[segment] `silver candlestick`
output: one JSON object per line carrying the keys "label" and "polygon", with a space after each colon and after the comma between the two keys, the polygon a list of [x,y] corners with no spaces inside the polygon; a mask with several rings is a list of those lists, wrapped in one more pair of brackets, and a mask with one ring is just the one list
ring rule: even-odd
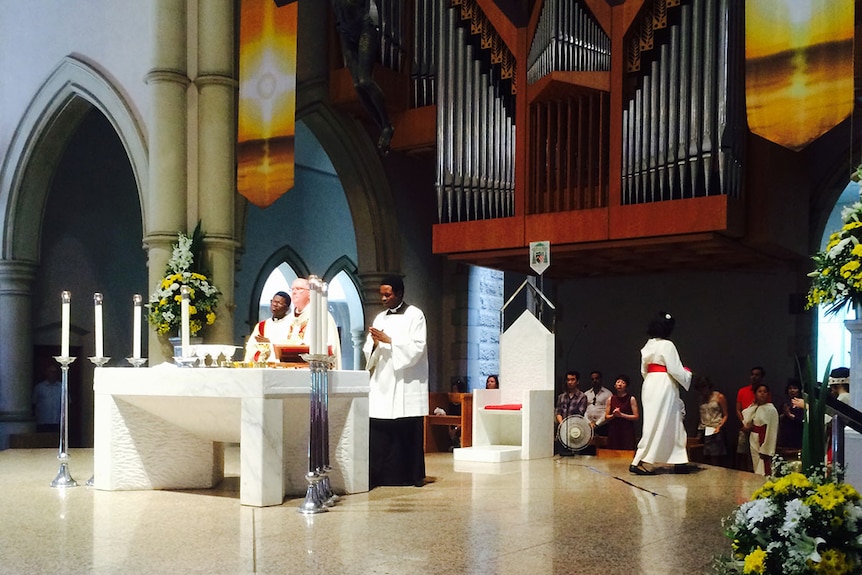
{"label": "silver candlestick", "polygon": [[68,462],[70,457],[67,451],[68,437],[68,372],[70,364],[74,362],[77,357],[61,356],[54,356],[54,358],[61,366],[61,402],[59,446],[57,459],[60,461],[60,467],[57,475],[51,483],[51,487],[59,488],[74,487],[78,485],[76,481],[72,478],[68,468]]}
{"label": "silver candlestick", "polygon": [[129,357],[125,359],[133,366],[137,368],[142,366],[146,364],[148,358],[136,357]]}

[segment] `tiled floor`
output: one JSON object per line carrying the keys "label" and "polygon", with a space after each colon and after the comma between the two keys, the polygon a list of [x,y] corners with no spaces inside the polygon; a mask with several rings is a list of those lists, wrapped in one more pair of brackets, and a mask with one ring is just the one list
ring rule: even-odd
{"label": "tiled floor", "polygon": [[[0,452],[0,573],[49,574],[245,574],[249,573],[404,574],[694,574],[707,572],[714,553],[728,551],[729,543],[721,533],[721,520],[763,483],[756,475],[706,466],[691,475],[631,476],[626,459],[574,457],[496,464],[454,465],[451,454],[428,454],[426,467],[433,482],[421,488],[378,488],[372,492],[344,497],[330,512],[308,516],[297,512],[301,500],[288,500],[280,507],[254,508],[239,505],[238,450],[228,448],[226,470],[230,475],[218,489],[197,491],[102,492],[84,486],[59,490],[49,486],[59,469],[55,450],[8,450]],[[69,467],[74,478],[83,484],[92,472],[92,450],[73,450]]]}

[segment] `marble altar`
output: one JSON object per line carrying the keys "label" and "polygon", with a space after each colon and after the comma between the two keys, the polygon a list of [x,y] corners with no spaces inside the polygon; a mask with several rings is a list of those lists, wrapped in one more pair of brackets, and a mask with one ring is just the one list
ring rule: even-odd
{"label": "marble altar", "polygon": [[[179,368],[167,363],[150,368],[95,368],[94,488],[102,490],[186,489],[213,487],[223,479],[223,443],[240,444],[240,503],[252,506],[280,505],[286,495],[299,496],[305,495],[308,457],[310,371],[306,369],[228,368]],[[354,493],[368,491],[368,373],[364,371],[329,371],[329,391],[330,482],[335,493]]]}

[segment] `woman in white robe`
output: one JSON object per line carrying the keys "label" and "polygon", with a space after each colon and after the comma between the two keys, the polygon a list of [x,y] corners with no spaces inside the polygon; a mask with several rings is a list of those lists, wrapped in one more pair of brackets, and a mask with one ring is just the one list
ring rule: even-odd
{"label": "woman in white robe", "polygon": [[769,400],[770,393],[767,384],[759,384],[755,390],[755,402],[743,411],[743,429],[749,432],[749,442],[754,473],[762,475],[771,475],[771,460],[775,453],[779,422],[779,416],[776,408]]}
{"label": "woman in white robe", "polygon": [[662,312],[650,324],[648,330],[650,338],[641,350],[641,371],[644,381],[642,389],[643,429],[635,456],[630,466],[630,472],[640,475],[647,475],[655,473],[643,466],[644,462],[651,465],[662,464],[674,464],[677,472],[687,471],[688,458],[686,449],[687,435],[683,424],[684,406],[679,393],[680,387],[688,391],[691,380],[691,372],[683,366],[675,345],[668,339],[676,323],[670,314]]}

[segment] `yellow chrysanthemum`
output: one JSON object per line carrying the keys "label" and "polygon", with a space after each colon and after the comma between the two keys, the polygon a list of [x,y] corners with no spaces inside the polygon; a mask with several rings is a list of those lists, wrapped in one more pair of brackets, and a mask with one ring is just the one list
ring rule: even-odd
{"label": "yellow chrysanthemum", "polygon": [[858,228],[862,227],[862,222],[856,221],[852,221],[845,224],[842,229],[846,231],[851,231]]}
{"label": "yellow chrysanthemum", "polygon": [[830,548],[821,553],[821,561],[818,563],[808,560],[808,565],[815,573],[827,575],[845,575],[853,572],[854,563],[840,550]]}
{"label": "yellow chrysanthemum", "polygon": [[216,317],[215,313],[211,312],[206,315],[206,320],[208,325],[212,325],[215,321]]}
{"label": "yellow chrysanthemum", "polygon": [[765,561],[767,555],[765,551],[758,546],[750,553],[745,557],[743,571],[744,574],[764,574],[766,566]]}

